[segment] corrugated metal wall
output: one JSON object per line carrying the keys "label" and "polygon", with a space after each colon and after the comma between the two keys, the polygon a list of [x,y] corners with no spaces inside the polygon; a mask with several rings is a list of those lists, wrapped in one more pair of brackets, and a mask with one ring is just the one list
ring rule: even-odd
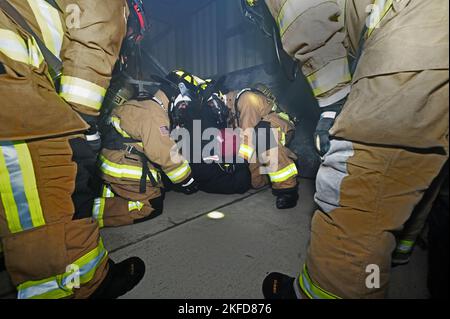
{"label": "corrugated metal wall", "polygon": [[273,62],[273,54],[271,50],[271,40],[266,38],[242,16],[239,0],[215,0],[205,7],[201,9],[194,15],[188,16],[181,21],[175,21],[169,25],[156,20],[152,20],[152,36],[147,44],[151,54],[163,65],[169,70],[176,68],[183,68],[193,73],[206,77],[228,73],[267,63]]}

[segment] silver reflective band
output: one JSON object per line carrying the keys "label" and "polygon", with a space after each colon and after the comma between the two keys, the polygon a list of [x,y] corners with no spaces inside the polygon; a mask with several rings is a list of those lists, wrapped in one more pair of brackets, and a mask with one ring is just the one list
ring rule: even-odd
{"label": "silver reflective band", "polygon": [[88,142],[100,140],[101,138],[100,134],[98,132],[92,135],[85,135],[86,139]]}
{"label": "silver reflective band", "polygon": [[336,103],[342,100],[350,94],[351,90],[351,86],[349,85],[330,96],[326,98],[319,98],[317,99],[320,107],[323,108],[323,107],[327,107]]}
{"label": "silver reflective band", "polygon": [[189,182],[186,184],[182,185],[182,187],[187,187],[193,184],[195,180],[193,179],[195,178],[191,178]]}

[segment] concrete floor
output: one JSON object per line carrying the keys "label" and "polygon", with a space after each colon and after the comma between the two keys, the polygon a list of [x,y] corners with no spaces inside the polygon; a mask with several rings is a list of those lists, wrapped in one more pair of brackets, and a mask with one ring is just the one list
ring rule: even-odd
{"label": "concrete floor", "polygon": [[[277,211],[274,206],[274,199],[269,189],[254,191],[238,196],[224,196],[199,193],[189,197],[181,194],[169,193],[166,200],[165,213],[157,219],[140,225],[102,230],[104,242],[114,260],[118,261],[131,256],[139,256],[146,262],[147,272],[143,281],[123,298],[204,299],[226,298],[237,299],[262,299],[261,284],[267,272],[278,271],[295,275],[304,261],[308,242],[311,216],[315,209],[313,201],[314,183],[309,180],[302,180],[300,186],[300,203],[297,208],[286,211]],[[417,248],[410,264],[393,270],[389,298],[427,298],[426,281],[427,256],[425,251]],[[11,297],[7,276],[4,272],[0,277],[0,297]],[[212,211],[220,211],[226,215],[222,220],[212,220],[205,215]]]}

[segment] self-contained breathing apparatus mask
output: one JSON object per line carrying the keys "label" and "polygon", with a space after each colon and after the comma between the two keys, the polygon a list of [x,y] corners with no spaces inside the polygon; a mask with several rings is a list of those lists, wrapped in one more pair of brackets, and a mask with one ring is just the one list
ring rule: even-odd
{"label": "self-contained breathing apparatus mask", "polygon": [[264,0],[241,0],[241,9],[244,16],[252,23],[258,27],[266,37],[272,38],[277,59],[280,66],[287,79],[292,82],[296,80],[299,73],[298,61],[291,58],[283,49],[278,26],[276,24]]}
{"label": "self-contained breathing apparatus mask", "polygon": [[224,101],[224,97],[220,89],[222,85],[224,78],[221,78],[218,82],[211,79],[205,80],[204,83],[199,86],[199,93],[203,102],[202,103],[202,120],[209,126],[219,129],[224,129],[228,127],[230,116],[230,111]]}
{"label": "self-contained breathing apparatus mask", "polygon": [[201,120],[201,106],[202,102],[198,91],[198,87],[202,80],[184,71],[177,70],[169,73],[165,79],[162,82],[161,88],[169,98],[170,102],[169,112],[169,116],[171,123],[171,129],[182,128],[190,129],[194,120]]}

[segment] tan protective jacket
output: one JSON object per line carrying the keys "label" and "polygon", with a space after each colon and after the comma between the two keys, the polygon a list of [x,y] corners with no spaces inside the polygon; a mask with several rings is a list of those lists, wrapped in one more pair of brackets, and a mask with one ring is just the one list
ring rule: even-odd
{"label": "tan protective jacket", "polygon": [[174,184],[180,184],[191,177],[191,169],[189,163],[180,155],[176,144],[170,137],[170,123],[167,112],[169,104],[169,100],[161,90],[155,96],[155,101],[151,100],[143,101],[130,101],[112,111],[111,121],[117,132],[124,137],[139,141],[135,143],[128,143],[139,151],[144,153],[150,162],[149,167],[153,177],[159,184],[153,185],[151,179],[147,177],[147,194],[140,194],[139,190],[142,173],[142,162],[139,156],[130,153],[125,150],[112,150],[104,149],[100,156],[100,168],[102,177],[108,184],[123,185],[123,189],[127,191],[130,200],[139,200],[145,198],[150,194],[154,194],[155,198],[160,196],[154,190],[162,187],[159,171],[161,169]]}
{"label": "tan protective jacket", "polygon": [[[0,96],[2,96],[2,108],[0,112],[0,140],[23,140],[53,136],[84,131],[89,127],[72,109],[93,115],[97,114],[108,86],[112,69],[117,59],[122,39],[125,33],[126,19],[128,12],[125,0],[113,0],[101,10],[100,1],[86,1],[80,0],[70,1],[71,7],[65,7],[64,1],[59,2],[61,9],[80,8],[80,29],[71,29],[67,30],[65,20],[74,16],[59,10],[42,0],[10,0],[9,2],[21,13],[33,30],[41,39],[52,53],[64,61],[64,68],[60,95],[72,105],[67,104],[57,94],[46,63],[34,38],[11,20],[4,12],[0,11],[0,63],[4,64],[7,74],[0,76]],[[112,28],[114,36],[104,38],[105,28]]]}
{"label": "tan protective jacket", "polygon": [[[261,121],[265,121],[269,122],[272,128],[278,129],[280,134],[286,136],[290,135],[295,129],[294,125],[290,122],[280,117],[277,113],[273,112],[273,105],[264,95],[248,90],[230,92],[226,96],[226,103],[232,114],[239,112],[239,126],[242,130],[241,143],[239,151],[239,155],[249,161],[255,153],[256,147],[253,142],[253,136],[252,131]],[[235,108],[236,99],[238,99],[237,110]]]}
{"label": "tan protective jacket", "polygon": [[[280,29],[284,49],[302,64],[302,70],[311,86],[320,106],[326,107],[350,95],[347,103],[331,131],[333,135],[350,140],[385,145],[393,145],[420,148],[443,147],[448,149],[448,69],[449,65],[448,46],[448,0],[423,1],[419,0],[380,1],[376,0],[341,0],[337,1],[313,0],[302,1],[292,0],[265,0]],[[361,57],[352,78],[347,60],[348,54],[356,56],[361,43],[363,45]],[[375,77],[387,77],[381,86],[374,88],[375,82],[369,81]],[[402,87],[394,92],[389,88],[398,86]],[[412,42],[403,41],[412,37],[417,40]],[[384,47],[390,47],[389,55],[384,51]],[[368,91],[377,93],[368,96]]]}
{"label": "tan protective jacket", "polygon": [[69,43],[63,51],[61,57],[64,62],[60,94],[76,111],[89,115],[98,116],[107,90],[109,86],[113,69],[118,59],[123,40],[127,31],[127,22],[129,11],[126,0],[93,1],[89,0],[57,0],[63,11],[67,26],[67,36]]}

